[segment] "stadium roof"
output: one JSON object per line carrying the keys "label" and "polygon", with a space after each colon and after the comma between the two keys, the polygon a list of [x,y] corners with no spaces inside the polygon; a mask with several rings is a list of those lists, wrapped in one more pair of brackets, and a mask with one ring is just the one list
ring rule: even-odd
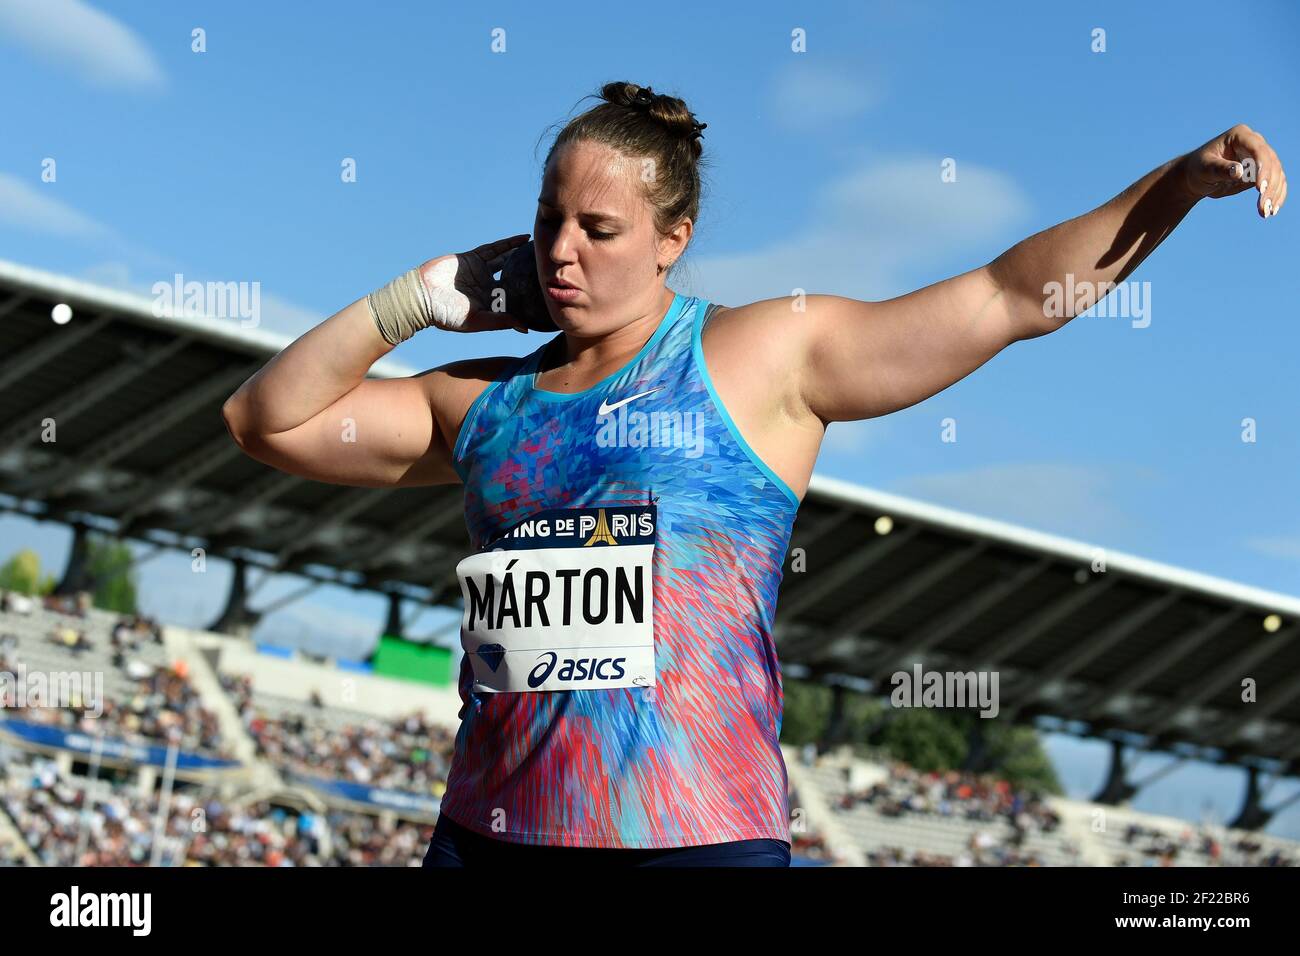
{"label": "stadium roof", "polygon": [[[1086,734],[1138,733],[1152,746],[1295,772],[1300,754],[1300,599],[884,493],[816,475],[799,513],[779,599],[777,625],[782,661],[818,674],[861,680],[888,691],[890,674],[919,662],[928,670],[994,669],[999,674],[1002,717],[1056,717]],[[289,339],[196,315],[154,315],[153,301],[0,261],[0,506],[41,519],[86,523],[112,533],[245,561],[255,566],[438,604],[458,597],[453,567],[469,547],[458,486],[388,490],[330,485],[282,474],[245,456],[228,436],[219,411],[223,401]],[[414,370],[380,361],[372,377],[411,375]],[[60,326],[50,319],[56,303],[71,305],[74,319]],[[1259,702],[1242,704],[1242,680],[1256,680]],[[57,423],[57,442],[41,440],[46,418]]]}
{"label": "stadium roof", "polygon": [[[1300,598],[1255,588],[1116,551],[816,476],[790,545],[804,550],[805,570],[796,574],[789,559],[777,610],[781,657],[817,672],[854,676],[889,692],[891,675],[921,665],[925,671],[997,670],[1003,717],[1054,717],[1087,734],[1139,734],[1149,747],[1229,762],[1246,762],[1294,773],[1300,752]],[[1242,703],[1242,680],[1256,681],[1258,702]]]}

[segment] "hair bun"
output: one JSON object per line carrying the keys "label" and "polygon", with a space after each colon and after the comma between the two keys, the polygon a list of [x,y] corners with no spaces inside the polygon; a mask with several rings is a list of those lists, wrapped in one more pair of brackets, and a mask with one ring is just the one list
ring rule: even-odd
{"label": "hair bun", "polygon": [[694,140],[699,138],[707,124],[697,122],[682,99],[653,91],[652,87],[626,82],[607,83],[602,90],[602,98],[615,105],[647,112],[652,118],[666,126],[670,132],[681,138]]}

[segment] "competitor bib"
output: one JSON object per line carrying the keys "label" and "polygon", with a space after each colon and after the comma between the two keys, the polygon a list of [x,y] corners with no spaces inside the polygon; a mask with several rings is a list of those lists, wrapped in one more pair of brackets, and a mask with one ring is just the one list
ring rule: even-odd
{"label": "competitor bib", "polygon": [[464,604],[461,633],[463,650],[471,658],[475,692],[518,692],[655,686],[653,625],[653,557],[656,538],[656,507],[650,505],[546,510],[519,523],[485,550],[465,558],[456,566]]}

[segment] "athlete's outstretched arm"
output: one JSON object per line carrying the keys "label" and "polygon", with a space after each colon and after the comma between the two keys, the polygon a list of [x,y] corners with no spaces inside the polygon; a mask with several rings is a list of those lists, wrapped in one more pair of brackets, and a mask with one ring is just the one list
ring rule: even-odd
{"label": "athlete's outstretched arm", "polygon": [[[1261,218],[1276,214],[1286,200],[1286,177],[1275,152],[1259,134],[1240,124],[1192,151],[1158,167],[1101,207],[1025,239],[985,266],[891,300],[870,303],[832,295],[808,296],[805,316],[790,324],[788,306],[783,309],[787,343],[796,357],[795,379],[804,406],[824,422],[868,419],[916,404],[965,377],[1008,345],[1053,331],[1096,303],[1137,267],[1203,197],[1218,198],[1250,189],[1258,190],[1256,209]],[[1077,297],[1065,302],[1056,290],[1074,288]],[[1096,297],[1078,296],[1079,290],[1092,290]]]}

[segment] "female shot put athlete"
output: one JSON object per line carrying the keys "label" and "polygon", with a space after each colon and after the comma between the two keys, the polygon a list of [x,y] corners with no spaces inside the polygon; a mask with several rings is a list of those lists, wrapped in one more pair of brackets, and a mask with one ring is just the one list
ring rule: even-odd
{"label": "female shot put athlete", "polygon": [[[1049,283],[1103,290],[1128,276],[1200,200],[1253,190],[1261,218],[1280,211],[1288,188],[1278,157],[1261,135],[1242,124],[1161,165],[1099,208],[1029,237],[985,265],[898,298],[878,303],[818,294],[725,307],[669,289],[664,274],[688,247],[699,210],[702,129],[682,100],[621,81],[603,86],[600,103],[567,124],[547,155],[533,232],[536,302],[493,278],[527,234],[430,260],[329,318],[284,349],[225,402],[228,430],[247,454],[282,471],[337,484],[385,487],[464,483],[466,522],[474,547],[457,568],[464,600],[460,727],[441,816],[424,863],[439,866],[538,863],[789,865],[786,772],[778,745],[783,694],[772,630],[777,590],[793,522],[828,423],[871,418],[913,405],[965,377],[1010,344],[1049,333],[1094,303],[1083,294],[1054,312],[1044,294]],[[464,332],[527,326],[560,331],[532,353],[452,362],[408,379],[366,380],[375,360],[422,328]],[[340,438],[350,418],[356,441]]]}

